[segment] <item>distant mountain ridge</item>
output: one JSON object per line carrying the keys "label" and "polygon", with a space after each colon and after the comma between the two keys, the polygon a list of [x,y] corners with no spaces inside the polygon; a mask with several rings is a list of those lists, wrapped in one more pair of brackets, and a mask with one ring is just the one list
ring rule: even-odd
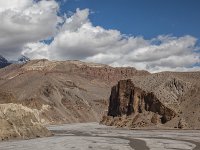
{"label": "distant mountain ridge", "polygon": [[10,61],[6,59],[6,58],[1,55],[0,56],[0,68],[3,68],[11,64],[23,64],[28,62],[29,61],[31,60],[27,57],[23,55],[22,55],[16,60],[12,60]]}
{"label": "distant mountain ridge", "polygon": [[11,64],[12,63],[9,63],[7,59],[0,55],[0,68],[3,68]]}

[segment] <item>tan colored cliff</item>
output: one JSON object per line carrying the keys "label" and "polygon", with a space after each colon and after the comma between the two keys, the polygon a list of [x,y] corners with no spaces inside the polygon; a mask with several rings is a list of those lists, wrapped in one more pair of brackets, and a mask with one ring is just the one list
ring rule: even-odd
{"label": "tan colored cliff", "polygon": [[26,139],[40,137],[50,136],[52,135],[50,131],[49,131],[39,123],[39,121],[36,116],[37,116],[33,110],[29,108],[25,107],[21,105],[10,103],[6,104],[0,104],[0,140],[17,139]]}

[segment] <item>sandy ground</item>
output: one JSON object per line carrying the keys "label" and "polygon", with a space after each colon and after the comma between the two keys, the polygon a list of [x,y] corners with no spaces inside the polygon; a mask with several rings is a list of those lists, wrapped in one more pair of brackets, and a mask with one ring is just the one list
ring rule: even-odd
{"label": "sandy ground", "polygon": [[42,138],[27,140],[16,141],[0,142],[0,150],[40,150],[38,149],[47,150],[200,150],[200,130],[134,130],[116,129],[118,128],[104,126],[97,123],[80,123],[78,124],[69,124],[58,126],[51,126],[47,127],[55,134],[55,136],[46,138]]}

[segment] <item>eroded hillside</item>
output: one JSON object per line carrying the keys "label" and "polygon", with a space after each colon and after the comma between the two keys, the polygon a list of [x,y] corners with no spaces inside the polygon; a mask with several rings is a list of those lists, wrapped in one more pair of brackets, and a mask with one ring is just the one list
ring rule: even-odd
{"label": "eroded hillside", "polygon": [[[0,70],[0,103],[13,103],[22,104],[32,109],[43,110],[39,116],[42,123],[47,124],[69,123],[76,122],[86,122],[99,121],[103,113],[107,109],[109,94],[110,96],[110,88],[119,81],[117,80],[129,78],[135,76],[145,75],[150,74],[146,71],[139,71],[134,68],[114,68],[106,65],[90,63],[86,63],[78,61],[49,61],[44,59],[42,60],[34,60],[30,61],[25,64],[11,65]],[[46,106],[44,110],[43,106]]]}
{"label": "eroded hillside", "polygon": [[119,81],[117,85],[113,87],[111,92],[110,99],[107,116],[104,116],[101,122],[108,125],[114,125],[123,127],[136,128],[191,128],[195,129],[200,127],[200,118],[198,117],[200,113],[200,83],[200,72],[180,73],[164,72],[145,76],[138,76],[127,80],[123,80]]}

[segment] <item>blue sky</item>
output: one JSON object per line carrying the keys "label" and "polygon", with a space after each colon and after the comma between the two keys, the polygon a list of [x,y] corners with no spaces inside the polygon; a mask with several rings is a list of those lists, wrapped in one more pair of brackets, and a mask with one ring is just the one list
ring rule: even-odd
{"label": "blue sky", "polygon": [[51,60],[79,60],[87,62],[91,62],[107,64],[111,66],[130,66],[139,69],[147,70],[151,72],[168,71],[200,71],[200,1],[198,0],[19,0],[5,1],[1,0],[0,4],[0,55],[10,59],[16,59],[21,55],[25,55],[32,59],[38,59],[45,58]]}
{"label": "blue sky", "polygon": [[153,38],[159,35],[164,34],[170,34],[176,36],[192,35],[200,40],[200,0],[69,0],[66,2],[62,1],[61,6],[61,13],[65,13],[70,11],[74,12],[78,8],[82,9],[87,8],[94,12],[90,17],[90,18],[94,25],[99,25],[107,29],[116,29],[120,31],[125,34],[130,34],[136,36],[142,36],[146,38]]}

